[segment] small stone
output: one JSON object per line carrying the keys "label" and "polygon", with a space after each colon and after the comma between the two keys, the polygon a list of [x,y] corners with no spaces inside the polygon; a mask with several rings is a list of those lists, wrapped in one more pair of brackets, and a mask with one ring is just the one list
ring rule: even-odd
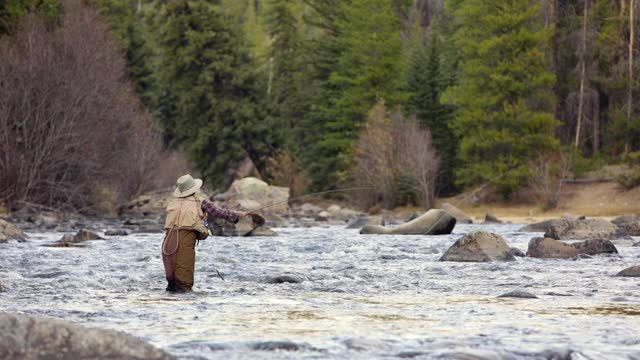
{"label": "small stone", "polygon": [[108,236],[125,236],[129,235],[129,233],[128,231],[123,229],[118,229],[120,230],[109,230],[105,232],[105,235]]}
{"label": "small stone", "polygon": [[640,277],[640,265],[636,265],[625,269],[619,272],[616,276],[619,277]]}
{"label": "small stone", "polygon": [[635,243],[631,246],[636,247],[640,247],[640,242],[636,242],[638,243]]}
{"label": "small stone", "polygon": [[261,342],[254,345],[252,347],[253,350],[262,351],[296,351],[301,349],[300,345],[290,341],[268,341],[264,342]]}
{"label": "small stone", "polygon": [[485,216],[484,221],[484,223],[503,223],[495,215],[491,213],[487,213]]}
{"label": "small stone", "polygon": [[513,248],[510,248],[509,252],[512,256],[517,257],[526,257],[526,255],[524,252],[517,248],[511,247]]}
{"label": "small stone", "polygon": [[521,298],[526,299],[533,298],[537,299],[538,297],[530,293],[522,291],[516,290],[517,291],[513,291],[497,296],[500,298]]}

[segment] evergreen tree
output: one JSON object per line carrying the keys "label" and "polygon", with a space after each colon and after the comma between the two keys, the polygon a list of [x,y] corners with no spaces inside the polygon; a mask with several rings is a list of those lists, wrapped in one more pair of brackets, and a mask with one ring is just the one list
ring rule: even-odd
{"label": "evergreen tree", "polygon": [[226,171],[232,170],[248,155],[260,171],[264,169],[265,159],[274,146],[270,134],[270,130],[263,121],[262,100],[259,95],[260,79],[249,50],[238,27],[227,20],[219,8],[204,1],[171,0],[164,5],[158,15],[157,23],[163,25],[159,28],[158,37],[160,62],[159,83],[161,94],[159,101],[159,118],[168,141],[184,146],[197,168],[210,184],[223,185]]}
{"label": "evergreen tree", "polygon": [[441,19],[434,22],[425,47],[420,41],[413,49],[408,66],[408,77],[407,86],[411,96],[407,103],[407,111],[416,114],[424,127],[429,129],[440,160],[441,167],[438,181],[440,194],[450,194],[456,189],[454,179],[458,141],[451,128],[454,108],[450,105],[441,103],[441,95],[447,87],[452,86],[455,80],[455,68],[457,64],[453,49],[446,43]]}
{"label": "evergreen tree", "polygon": [[271,0],[267,16],[267,24],[268,32],[272,40],[268,65],[268,95],[272,120],[275,127],[280,130],[281,138],[291,146],[292,130],[295,125],[294,118],[300,114],[300,103],[297,76],[300,72],[298,68],[298,47],[299,43],[298,22],[294,10],[297,0]]}
{"label": "evergreen tree", "polygon": [[551,91],[556,77],[547,70],[548,62],[546,50],[551,33],[550,29],[544,27],[537,2],[529,0],[473,0],[463,1],[453,0],[449,2],[460,25],[454,36],[455,44],[461,53],[462,62],[459,84],[448,89],[444,95],[446,101],[459,107],[453,124],[456,132],[461,138],[460,154],[464,164],[458,173],[458,179],[461,184],[471,184],[483,181],[496,185],[506,197],[525,182],[528,174],[527,161],[539,151],[557,146],[558,141],[551,135],[557,123],[552,114],[554,99]]}
{"label": "evergreen tree", "polygon": [[4,34],[10,33],[12,29],[20,18],[31,11],[38,12],[49,26],[56,23],[62,13],[63,7],[60,0],[2,0],[0,3],[0,37]]}
{"label": "evergreen tree", "polygon": [[154,55],[152,45],[152,37],[150,32],[145,26],[141,7],[141,0],[94,0],[101,14],[106,16],[112,31],[121,42],[126,52],[126,56],[128,65],[127,69],[130,77],[136,85],[136,91],[144,104],[152,108],[155,106],[156,97],[153,68]]}
{"label": "evergreen tree", "polygon": [[304,41],[300,43],[299,58],[301,72],[299,83],[303,85],[298,88],[301,104],[301,113],[294,128],[295,152],[296,157],[301,163],[308,178],[312,180],[311,190],[323,190],[331,186],[323,160],[325,156],[334,156],[334,154],[324,151],[318,145],[324,136],[326,120],[330,118],[331,99],[336,97],[336,89],[329,81],[332,73],[336,66],[341,50],[337,40],[339,32],[337,22],[341,15],[340,4],[348,0],[303,0],[305,4],[310,10],[304,18],[304,23],[307,28]]}
{"label": "evergreen tree", "polygon": [[393,11],[392,0],[354,0],[340,4],[340,15],[336,21],[337,36],[335,46],[339,49],[337,61],[330,76],[328,86],[334,89],[330,95],[328,107],[324,108],[323,138],[317,146],[319,180],[324,184],[334,184],[347,179],[349,166],[351,161],[351,148],[368,111],[378,99],[384,98],[391,107],[401,104],[406,98],[405,93],[401,91],[403,80],[404,56],[400,31],[400,21]]}

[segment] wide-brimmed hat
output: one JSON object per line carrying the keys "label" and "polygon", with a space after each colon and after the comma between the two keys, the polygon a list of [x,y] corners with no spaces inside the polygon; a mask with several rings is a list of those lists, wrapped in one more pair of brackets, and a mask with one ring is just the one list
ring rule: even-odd
{"label": "wide-brimmed hat", "polygon": [[172,196],[179,198],[188,196],[193,194],[197,192],[201,187],[204,182],[200,179],[194,179],[191,175],[187,174],[178,178],[176,182],[177,186]]}

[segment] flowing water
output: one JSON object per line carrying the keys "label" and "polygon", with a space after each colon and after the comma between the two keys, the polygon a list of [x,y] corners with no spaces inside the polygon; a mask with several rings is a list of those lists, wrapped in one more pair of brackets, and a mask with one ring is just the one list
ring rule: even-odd
{"label": "flowing water", "polygon": [[[196,282],[193,294],[166,294],[160,250],[161,234],[139,234],[90,242],[86,248],[53,248],[40,246],[60,239],[60,233],[32,233],[30,243],[0,245],[0,282],[6,291],[0,294],[0,310],[60,318],[95,327],[115,329],[132,334],[185,359],[271,359],[304,358],[367,359],[371,358],[544,359],[565,353],[572,359],[640,359],[640,279],[613,277],[618,271],[640,263],[640,247],[632,247],[633,240],[615,241],[620,254],[575,260],[547,260],[523,258],[507,263],[470,263],[438,262],[439,257],[460,235],[477,228],[502,234],[510,245],[525,251],[529,240],[537,234],[517,232],[518,225],[458,225],[450,236],[414,236],[360,235],[357,231],[334,227],[276,229],[278,237],[208,238],[197,247]],[[303,277],[304,283],[269,284],[268,277],[292,273]],[[503,293],[519,289],[537,295],[538,299],[497,298]],[[216,273],[217,268],[226,279],[223,283]]]}

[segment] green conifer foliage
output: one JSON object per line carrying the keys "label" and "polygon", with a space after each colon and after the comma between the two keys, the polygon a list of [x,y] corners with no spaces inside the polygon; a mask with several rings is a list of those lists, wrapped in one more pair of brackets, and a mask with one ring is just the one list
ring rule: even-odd
{"label": "green conifer foliage", "polygon": [[442,103],[441,96],[447,87],[452,86],[455,81],[455,68],[457,63],[454,50],[447,42],[448,39],[444,37],[443,26],[440,21],[436,21],[427,39],[427,45],[417,44],[412,51],[408,66],[408,76],[407,87],[411,95],[407,103],[407,111],[416,114],[424,127],[431,131],[432,140],[441,160],[441,166],[439,180],[439,189],[441,194],[448,194],[455,190],[454,174],[457,157],[458,140],[451,128],[454,110],[453,106]]}
{"label": "green conifer foliage", "polygon": [[153,68],[154,56],[152,42],[152,36],[144,23],[140,0],[93,0],[101,13],[106,16],[112,31],[121,42],[126,52],[126,56],[128,65],[127,69],[130,77],[136,85],[136,91],[144,104],[152,108],[154,107],[156,98]]}
{"label": "green conifer foliage", "polygon": [[401,104],[406,98],[406,93],[400,90],[403,85],[404,56],[400,31],[400,21],[393,11],[392,0],[354,0],[340,5],[340,14],[336,22],[337,35],[335,44],[339,50],[336,64],[331,73],[328,86],[333,90],[324,114],[324,135],[317,150],[320,156],[318,163],[321,173],[329,176],[322,181],[331,184],[346,179],[351,160],[351,147],[366,116],[367,112],[379,98],[384,98],[391,107]]}
{"label": "green conifer foliage", "polygon": [[459,83],[446,91],[444,97],[446,101],[457,106],[458,110],[454,122],[454,129],[461,138],[460,155],[464,163],[457,175],[458,182],[466,185],[486,181],[496,185],[506,197],[527,180],[527,161],[539,151],[557,146],[558,142],[553,136],[553,130],[557,123],[552,114],[554,99],[552,89],[555,79],[554,75],[548,71],[548,57],[546,50],[552,30],[543,26],[538,3],[530,0],[469,0],[449,2],[460,25],[454,36],[455,45],[461,52],[462,63]]}
{"label": "green conifer foliage", "polygon": [[268,128],[263,121],[262,100],[259,96],[260,78],[238,26],[227,20],[220,9],[206,1],[171,0],[160,11],[157,23],[161,24],[158,34],[160,65],[158,78],[161,95],[159,102],[159,119],[165,131],[167,141],[183,145],[197,168],[211,185],[222,185],[227,171],[233,170],[242,159],[249,156],[260,170],[264,168],[265,157],[269,154],[273,146]]}

